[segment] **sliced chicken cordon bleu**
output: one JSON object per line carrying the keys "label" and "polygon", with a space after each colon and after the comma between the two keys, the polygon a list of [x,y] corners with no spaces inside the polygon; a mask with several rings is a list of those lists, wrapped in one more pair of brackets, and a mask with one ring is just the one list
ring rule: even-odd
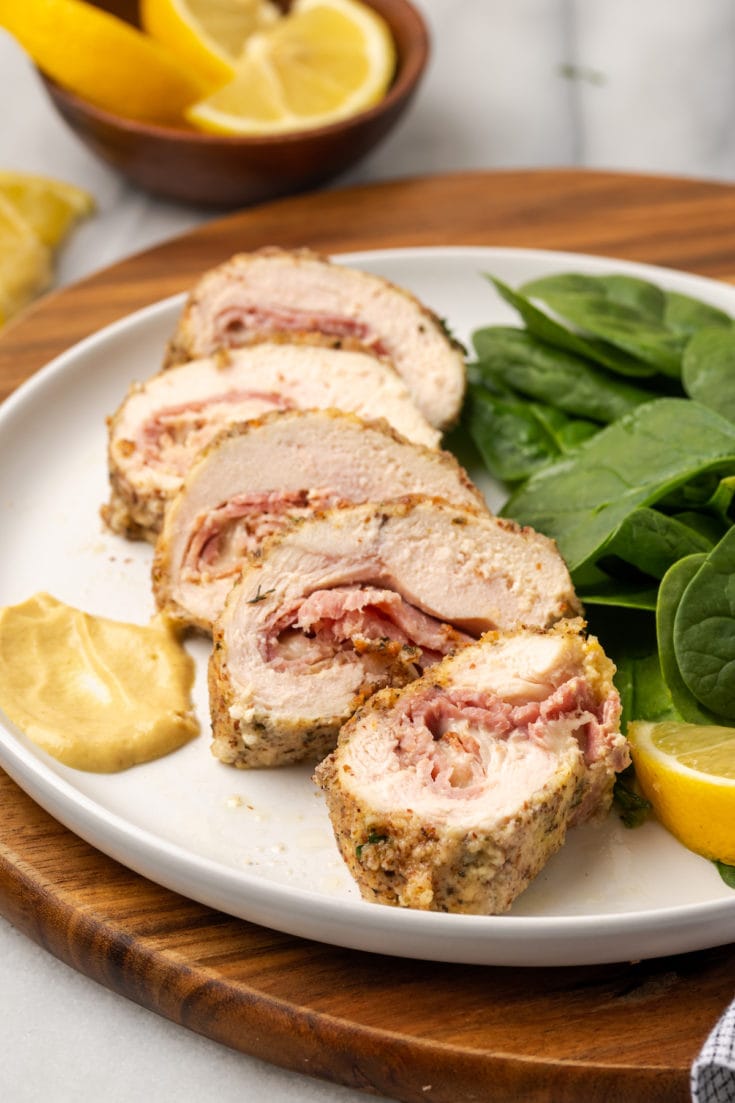
{"label": "sliced chicken cordon bleu", "polygon": [[545,626],[579,609],[565,564],[550,539],[488,514],[452,506],[438,499],[416,498],[393,504],[366,504],[335,509],[293,526],[264,547],[260,561],[249,561],[231,591],[213,631],[214,648],[208,669],[215,757],[240,767],[268,766],[321,757],[333,748],[339,728],[370,695],[386,685],[405,685],[443,656],[472,641],[490,628],[527,624]]}
{"label": "sliced chicken cordon bleu", "polygon": [[380,691],[342,728],[336,750],[317,767],[315,778],[324,791],[339,849],[364,898],[381,903],[428,910],[489,914],[505,912],[564,842],[568,827],[605,814],[609,810],[615,773],[629,764],[627,743],[619,730],[620,702],[612,680],[614,667],[594,638],[584,638],[581,621],[566,621],[547,631],[524,629],[505,634],[494,632],[434,666],[431,671],[407,687]]}
{"label": "sliced chicken cordon bleu", "polygon": [[111,501],[103,510],[103,518],[113,531],[152,540],[160,529],[166,503],[179,488],[196,454],[228,425],[253,419],[273,410],[339,407],[369,419],[384,418],[407,438],[430,447],[438,446],[440,435],[417,410],[405,385],[390,367],[367,354],[299,344],[265,343],[247,348],[221,352],[214,357],[193,361],[159,373],[143,384],[135,385],[109,423],[108,463],[111,487]]}
{"label": "sliced chicken cordon bleu", "polygon": [[221,347],[238,347],[279,335],[299,334],[346,347],[360,347],[390,362],[405,381],[420,410],[433,425],[445,429],[458,418],[466,382],[463,348],[448,335],[439,318],[407,291],[382,278],[335,263],[309,250],[288,251],[271,247],[252,253],[240,254],[206,273],[192,290],[167,353],[167,365],[211,354]]}
{"label": "sliced chicken cordon bleu", "polygon": [[485,511],[485,502],[452,455],[415,444],[398,435],[385,421],[366,423],[354,415],[334,410],[276,412],[224,431],[199,455],[167,509],[154,560],[153,583],[158,606],[180,621],[209,631],[247,557],[257,551],[265,539],[299,519],[338,505],[392,500],[413,494],[424,494]]}

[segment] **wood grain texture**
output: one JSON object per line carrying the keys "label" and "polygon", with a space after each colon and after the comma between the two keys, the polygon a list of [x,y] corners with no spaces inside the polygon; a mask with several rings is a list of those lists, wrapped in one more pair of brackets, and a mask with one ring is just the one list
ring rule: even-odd
{"label": "wood grain texture", "polygon": [[[119,993],[221,1043],[292,1069],[407,1102],[464,1103],[472,1100],[571,1103],[675,1103],[689,1098],[688,1069],[708,1032],[732,996],[735,946],[648,962],[573,969],[507,969],[428,964],[337,949],[287,936],[229,918],[154,885],[97,852],[54,821],[0,772],[0,912],[57,957]],[[564,170],[461,174],[320,193],[245,211],[117,265],[42,301],[6,330],[0,341],[0,397],[79,338],[141,306],[187,288],[204,269],[238,251],[268,244],[305,245],[328,252],[406,245],[466,244],[534,247],[607,254],[723,277],[735,275],[735,188],[710,183]]]}

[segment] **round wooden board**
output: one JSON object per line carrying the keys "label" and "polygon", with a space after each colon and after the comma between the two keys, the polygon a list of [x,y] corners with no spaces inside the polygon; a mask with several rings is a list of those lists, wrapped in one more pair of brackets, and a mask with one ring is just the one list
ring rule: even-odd
{"label": "round wooden board", "polygon": [[[733,995],[735,945],[668,959],[597,967],[552,969],[482,968],[431,964],[343,950],[286,936],[227,917],[156,886],[97,852],[47,815],[5,775],[0,772],[0,910],[11,922],[67,963],[133,1000],[219,1042],[292,1069],[405,1101],[457,1103],[473,1100],[590,1103],[606,1100],[672,1103],[689,1098],[689,1068],[706,1035]],[[5,330],[0,341],[0,397],[73,342],[138,307],[187,288],[202,271],[233,253],[269,244],[310,247],[329,252],[411,245],[497,245],[587,252],[640,260],[724,278],[735,274],[735,188],[700,181],[563,170],[459,174],[318,193],[260,207],[208,224],[191,234],[128,260],[44,300]]]}

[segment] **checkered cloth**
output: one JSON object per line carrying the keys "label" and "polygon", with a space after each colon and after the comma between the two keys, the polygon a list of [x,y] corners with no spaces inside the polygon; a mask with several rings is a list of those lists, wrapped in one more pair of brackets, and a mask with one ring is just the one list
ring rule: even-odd
{"label": "checkered cloth", "polygon": [[692,1068],[691,1075],[691,1087],[693,1103],[735,1103],[735,1000],[729,1007],[710,1034]]}

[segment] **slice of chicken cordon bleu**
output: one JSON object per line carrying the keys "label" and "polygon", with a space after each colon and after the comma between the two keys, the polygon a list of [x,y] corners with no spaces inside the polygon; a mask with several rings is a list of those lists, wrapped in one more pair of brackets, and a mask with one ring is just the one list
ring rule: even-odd
{"label": "slice of chicken cordon bleu", "polygon": [[550,630],[520,629],[511,633],[492,632],[437,665],[406,688],[380,691],[342,728],[336,750],[317,767],[315,779],[323,789],[339,849],[365,900],[425,910],[487,914],[505,912],[564,842],[568,827],[602,816],[609,810],[615,774],[629,763],[628,744],[619,731],[620,701],[612,682],[614,667],[594,637],[586,638],[579,620],[562,622]]}
{"label": "slice of chicken cordon bleu", "polygon": [[485,501],[452,455],[405,440],[384,421],[367,423],[351,414],[333,410],[277,412],[223,431],[195,460],[183,484],[169,504],[156,548],[153,570],[153,586],[159,608],[181,622],[209,632],[247,558],[256,553],[265,540],[293,522],[329,508],[355,503],[395,500],[414,493],[439,497],[460,505],[486,512]]}
{"label": "slice of chicken cordon bleu", "polygon": [[176,330],[169,343],[166,365],[210,355],[219,348],[243,346],[272,336],[297,334],[343,347],[361,348],[390,362],[405,381],[420,410],[434,426],[444,429],[457,421],[465,388],[464,349],[448,334],[440,319],[411,293],[381,277],[339,264],[307,249],[291,251],[270,246],[256,252],[239,254],[204,274],[190,294]]}
{"label": "slice of chicken cordon bleu", "polygon": [[430,447],[438,447],[440,435],[417,410],[404,383],[389,366],[366,354],[300,344],[264,343],[247,348],[222,352],[213,357],[192,361],[159,373],[143,384],[135,385],[109,422],[108,464],[111,489],[110,503],[103,508],[103,518],[114,532],[153,541],[161,525],[166,504],[180,486],[195,456],[226,426],[256,418],[272,410],[324,408],[346,409],[368,419],[384,418],[405,437]]}
{"label": "slice of chicken cordon bleu", "polygon": [[260,560],[247,562],[214,626],[209,681],[215,757],[240,767],[268,766],[321,757],[333,748],[339,728],[362,702],[383,686],[407,684],[445,655],[469,643],[489,629],[548,624],[580,610],[567,569],[551,539],[491,515],[457,507],[437,499],[416,497],[398,503],[358,505],[334,509],[293,526],[264,546]]}

